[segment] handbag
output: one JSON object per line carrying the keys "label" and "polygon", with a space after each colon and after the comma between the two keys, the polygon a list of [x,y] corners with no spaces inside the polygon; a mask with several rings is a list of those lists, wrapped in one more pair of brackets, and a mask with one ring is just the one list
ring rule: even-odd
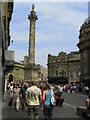
{"label": "handbag", "polygon": [[12,106],[12,100],[10,100],[8,104],[8,106]]}
{"label": "handbag", "polygon": [[52,91],[51,96],[51,105],[55,106],[56,104],[55,96],[52,90],[51,93]]}

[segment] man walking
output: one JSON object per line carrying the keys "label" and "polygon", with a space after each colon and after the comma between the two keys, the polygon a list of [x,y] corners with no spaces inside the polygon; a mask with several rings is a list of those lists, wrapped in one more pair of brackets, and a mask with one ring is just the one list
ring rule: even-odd
{"label": "man walking", "polygon": [[[26,94],[26,101],[28,109],[28,113],[30,117],[30,120],[33,120],[31,119],[36,120],[39,118],[39,112],[40,104],[42,101],[42,96],[41,91],[37,86],[35,81],[33,81],[32,84],[32,86],[27,89]],[[40,102],[39,103],[39,101],[40,101]]]}
{"label": "man walking", "polygon": [[24,110],[25,102],[25,95],[27,88],[27,87],[23,82],[22,88],[21,86],[20,94],[21,106],[22,112]]}

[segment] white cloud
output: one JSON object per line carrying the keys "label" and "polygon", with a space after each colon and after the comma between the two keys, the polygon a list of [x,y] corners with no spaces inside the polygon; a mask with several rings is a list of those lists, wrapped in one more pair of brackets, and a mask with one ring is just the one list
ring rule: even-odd
{"label": "white cloud", "polygon": [[24,56],[28,55],[27,54],[26,50],[24,50],[16,49],[15,52],[15,61],[19,62],[20,61],[24,60]]}
{"label": "white cloud", "polygon": [[[55,3],[51,3],[51,4],[46,3],[42,4],[43,3],[39,4],[41,3],[37,4],[36,5],[37,11],[41,12],[42,14],[41,18],[39,19],[42,20],[52,20],[61,24],[64,23],[66,23],[71,24],[76,26],[81,24],[82,20],[86,18],[88,15],[88,7],[87,9],[88,5],[86,6],[87,10],[87,14],[82,11],[75,12],[77,11],[77,6],[75,11],[75,9],[73,10],[71,9],[69,4],[67,5],[66,3],[64,6],[64,3],[57,3],[59,4]],[[83,9],[85,8],[85,4],[83,3],[76,3],[77,5],[81,5],[83,7],[82,5],[84,4],[84,8]]]}

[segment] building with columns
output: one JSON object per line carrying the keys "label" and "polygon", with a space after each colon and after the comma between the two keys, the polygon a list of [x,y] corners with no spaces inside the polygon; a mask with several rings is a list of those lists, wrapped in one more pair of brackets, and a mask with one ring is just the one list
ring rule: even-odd
{"label": "building with columns", "polygon": [[90,62],[89,64],[90,60],[90,15],[84,22],[82,25],[80,29],[79,40],[78,46],[80,53],[81,62],[80,63],[81,70],[80,81],[86,85],[88,85],[90,89]]}
{"label": "building with columns", "polygon": [[11,81],[16,82],[24,82],[24,69],[25,67],[23,63],[21,62],[16,62],[15,59],[15,52],[10,50],[6,50],[5,53],[6,53],[5,56],[5,69],[6,67],[5,72],[5,88],[6,90],[6,86],[8,82],[13,82]]}
{"label": "building with columns", "polygon": [[80,82],[80,77],[79,79],[80,75],[80,55],[79,51],[75,51],[70,53],[67,55],[67,72],[68,82],[71,83],[76,83]]}
{"label": "building with columns", "polygon": [[78,82],[79,82],[80,68],[80,53],[77,51],[72,52],[68,54],[64,53],[66,52],[61,51],[58,55],[59,56],[54,56],[49,54],[48,57],[48,65],[47,63],[48,67],[48,81],[49,83],[60,84],[73,83],[71,84]]}

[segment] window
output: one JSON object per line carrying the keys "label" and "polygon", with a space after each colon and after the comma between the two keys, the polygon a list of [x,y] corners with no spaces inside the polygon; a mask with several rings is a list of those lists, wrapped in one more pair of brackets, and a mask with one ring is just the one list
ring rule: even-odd
{"label": "window", "polygon": [[70,78],[73,78],[73,75],[71,71],[70,76]]}
{"label": "window", "polygon": [[56,65],[56,70],[57,68],[57,63]]}
{"label": "window", "polygon": [[78,71],[76,74],[76,79],[78,76]]}
{"label": "window", "polygon": [[58,75],[58,71],[56,69],[56,77]]}

